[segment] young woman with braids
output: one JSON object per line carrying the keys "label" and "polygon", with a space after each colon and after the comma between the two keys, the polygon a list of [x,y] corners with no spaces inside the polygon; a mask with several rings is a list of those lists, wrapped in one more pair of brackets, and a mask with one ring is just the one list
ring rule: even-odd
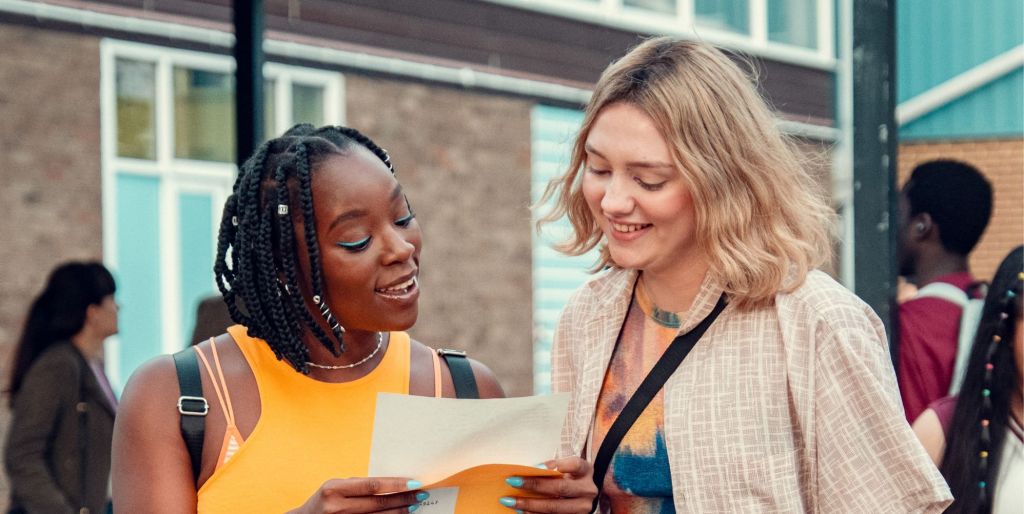
{"label": "young woman with braids", "polygon": [[[219,287],[236,325],[220,336],[195,347],[202,363],[202,388],[209,403],[199,475],[195,477],[179,426],[178,382],[172,357],[160,357],[139,368],[125,389],[116,427],[113,457],[115,510],[126,512],[272,512],[327,513],[413,512],[428,493],[416,489],[421,485],[404,477],[366,477],[376,395],[381,392],[454,397],[452,375],[431,350],[403,332],[416,322],[421,231],[385,151],[353,128],[298,126],[262,146],[243,166],[223,212],[215,271]],[[535,512],[585,512],[590,503],[588,465],[578,458],[548,462],[567,473],[563,478],[526,481],[523,487],[551,497],[519,501],[518,508]],[[504,396],[500,386],[486,366],[470,363],[482,398]]]}
{"label": "young woman with braids", "polygon": [[1024,348],[1024,314],[1022,310],[1022,286],[1024,282],[1024,246],[1019,246],[1008,254],[999,267],[986,296],[981,319],[959,396],[943,398],[932,403],[914,422],[914,430],[948,482],[955,500],[946,512],[967,514],[988,513],[1019,513],[1024,485]]}

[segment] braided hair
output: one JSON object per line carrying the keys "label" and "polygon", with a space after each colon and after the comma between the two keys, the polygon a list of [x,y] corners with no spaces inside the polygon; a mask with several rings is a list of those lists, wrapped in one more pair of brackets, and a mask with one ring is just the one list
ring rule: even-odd
{"label": "braided hair", "polygon": [[[242,165],[230,196],[226,200],[220,225],[214,271],[217,284],[233,321],[247,327],[250,336],[265,340],[278,358],[285,360],[298,371],[308,375],[309,349],[303,344],[302,333],[307,330],[336,357],[346,350],[340,332],[330,335],[322,329],[316,318],[320,313],[311,313],[302,297],[297,266],[299,244],[305,244],[309,267],[308,289],[326,304],[319,245],[317,239],[312,190],[312,177],[318,166],[330,156],[347,154],[353,144],[365,147],[378,157],[395,173],[386,151],[355,129],[338,126],[315,127],[307,123],[291,127],[282,137],[266,142]],[[304,231],[297,235],[290,216],[296,209],[300,212]]]}
{"label": "braided hair", "polygon": [[964,381],[949,430],[946,435],[947,443],[940,470],[947,481],[955,500],[946,512],[970,514],[991,512],[1003,445],[1009,429],[1010,403],[1022,379],[1022,371],[1016,368],[1014,357],[1014,340],[1017,323],[1022,314],[1022,277],[1024,273],[1024,246],[1019,246],[1008,254],[998,269],[985,299],[982,316],[972,349]]}

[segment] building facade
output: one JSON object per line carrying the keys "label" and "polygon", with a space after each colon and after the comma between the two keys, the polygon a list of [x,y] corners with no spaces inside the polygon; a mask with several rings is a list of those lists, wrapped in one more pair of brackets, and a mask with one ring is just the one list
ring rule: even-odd
{"label": "building facade", "polygon": [[[588,90],[605,66],[648,35],[667,33],[699,37],[741,53],[755,66],[762,88],[781,113],[788,127],[817,148],[833,139],[834,68],[831,2],[789,1],[770,8],[760,2],[571,2],[443,0],[432,1],[270,1],[266,3],[266,135],[278,134],[294,122],[345,123],[361,129],[389,149],[425,229],[422,314],[413,334],[431,344],[467,348],[492,366],[512,395],[533,391],[532,327],[550,328],[565,296],[587,276],[569,271],[532,235],[530,205],[548,178],[559,172]],[[54,263],[72,257],[100,257],[117,272],[123,329],[108,351],[112,379],[122,384],[134,367],[151,356],[180,349],[189,338],[196,302],[214,291],[211,269],[220,206],[229,192],[235,171],[230,6],[224,1],[81,1],[0,3],[0,34],[6,49],[1,73],[9,112],[4,173],[18,185],[4,193],[16,208],[5,251],[16,264],[8,273],[0,331],[6,349],[17,335],[26,304]]]}
{"label": "building facade", "polygon": [[897,2],[898,100],[897,119],[900,125],[899,167],[902,183],[916,164],[938,158],[954,158],[974,165],[990,180],[994,189],[994,210],[989,226],[971,257],[971,271],[980,279],[990,279],[1001,260],[1010,250],[1024,241],[1024,3],[1012,0],[974,2],[966,0],[940,0],[932,2]]}
{"label": "building facade", "polygon": [[[268,138],[297,122],[348,124],[364,132],[388,150],[424,230],[420,319],[411,334],[429,345],[465,349],[492,368],[510,396],[547,391],[550,332],[569,293],[587,279],[592,257],[564,258],[548,247],[560,228],[536,235],[531,206],[550,179],[566,167],[567,145],[576,131],[590,89],[605,66],[649,35],[669,34],[702,39],[732,51],[758,75],[760,88],[780,113],[780,124],[826,158],[838,136],[835,119],[836,69],[833,2],[829,0],[549,0],[266,0],[265,114]],[[107,344],[107,370],[118,388],[142,361],[183,348],[190,338],[197,302],[216,291],[211,271],[220,209],[234,179],[234,93],[230,2],[226,0],[0,0],[0,147],[1,201],[10,208],[0,230],[0,254],[9,264],[0,271],[0,359],[3,379],[29,303],[54,265],[67,259],[99,258],[116,273],[122,332]],[[821,180],[835,179],[826,165]]]}

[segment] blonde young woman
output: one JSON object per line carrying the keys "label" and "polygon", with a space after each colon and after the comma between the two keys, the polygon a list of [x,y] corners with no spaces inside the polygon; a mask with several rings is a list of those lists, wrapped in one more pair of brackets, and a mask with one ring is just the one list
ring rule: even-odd
{"label": "blonde young woman", "polygon": [[[599,274],[575,293],[559,320],[554,342],[554,390],[571,392],[570,411],[564,428],[561,453],[594,461],[601,513],[719,512],[940,512],[951,500],[950,492],[904,420],[882,324],[868,306],[817,268],[829,259],[833,215],[816,180],[812,177],[746,74],[723,53],[700,43],[658,37],[642,44],[605,70],[588,105],[567,172],[548,187],[557,204],[545,221],[567,216],[575,232],[560,249],[573,256],[600,247]],[[709,326],[617,444],[605,445],[605,440],[632,395],[676,336],[689,333],[701,323]],[[598,479],[602,453],[608,458],[604,479]]]}

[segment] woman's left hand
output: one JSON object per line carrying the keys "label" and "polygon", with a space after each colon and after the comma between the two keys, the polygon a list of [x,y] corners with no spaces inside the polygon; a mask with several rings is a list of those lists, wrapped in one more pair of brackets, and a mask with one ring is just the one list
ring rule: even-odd
{"label": "woman's left hand", "polygon": [[513,510],[524,513],[551,514],[590,514],[594,498],[598,492],[593,480],[593,472],[591,464],[578,456],[549,461],[544,463],[546,467],[563,473],[562,477],[511,477],[505,482],[519,489],[540,494],[543,498],[505,497],[500,500],[501,504]]}

